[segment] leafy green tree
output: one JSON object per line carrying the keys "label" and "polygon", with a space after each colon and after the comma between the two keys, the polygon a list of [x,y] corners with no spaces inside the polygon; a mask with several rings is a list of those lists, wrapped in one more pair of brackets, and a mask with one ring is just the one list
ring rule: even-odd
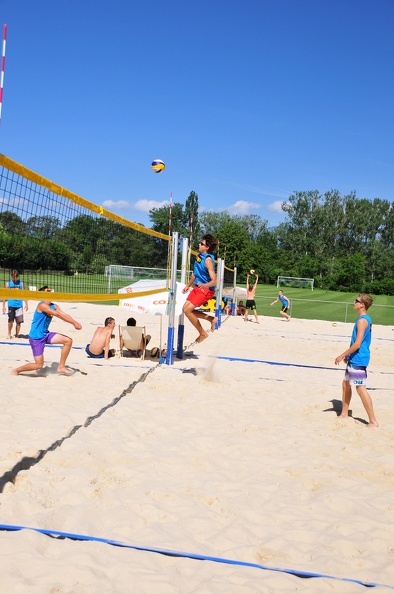
{"label": "leafy green tree", "polygon": [[198,249],[198,242],[201,236],[201,227],[199,219],[199,205],[198,194],[192,190],[187,199],[185,204],[184,219],[183,223],[184,225],[184,229],[183,236],[190,238],[190,230],[192,230],[192,249]]}
{"label": "leafy green tree", "polygon": [[5,233],[12,235],[22,234],[26,233],[26,223],[22,219],[22,218],[15,213],[10,211],[4,211],[0,213],[0,223]]}
{"label": "leafy green tree", "polygon": [[28,219],[26,225],[28,234],[34,237],[37,237],[41,239],[49,239],[54,237],[57,231],[60,226],[60,220],[53,216],[33,216]]}

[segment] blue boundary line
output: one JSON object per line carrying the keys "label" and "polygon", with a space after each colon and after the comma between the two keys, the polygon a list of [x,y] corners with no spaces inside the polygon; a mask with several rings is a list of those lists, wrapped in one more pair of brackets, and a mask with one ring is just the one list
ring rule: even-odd
{"label": "blue boundary line", "polygon": [[[219,359],[233,361],[247,362],[254,363],[260,363],[279,366],[290,367],[304,368],[315,369],[330,370],[339,371],[344,371],[344,369],[339,367],[331,367],[308,365],[302,364],[288,363],[247,358],[213,355],[212,357]],[[30,343],[25,343],[4,341],[0,341],[0,344],[16,345],[21,346],[30,346]],[[61,345],[50,345],[50,344],[45,347],[54,348],[61,348]],[[73,345],[72,349],[84,349],[84,347],[74,346]],[[384,374],[394,374],[393,372],[378,372]],[[369,373],[374,373],[374,372],[369,370]]]}
{"label": "blue boundary line", "polygon": [[[315,369],[329,370],[340,371],[344,372],[344,368],[336,367],[331,367],[308,365],[303,364],[287,363],[279,362],[263,360],[242,358],[216,355],[215,358],[220,359],[232,361],[236,361],[256,363],[261,363],[271,365],[290,367],[304,368]],[[388,374],[392,375],[394,372],[375,372],[377,373]],[[368,370],[369,373],[375,373],[372,371]]]}
{"label": "blue boundary line", "polygon": [[250,359],[235,357],[221,356],[217,355],[216,358],[225,360],[236,361],[248,362],[265,363],[263,364],[282,366],[289,367],[308,368],[312,369],[337,370],[342,370],[344,369],[333,367],[329,367],[309,365],[289,363],[271,361],[254,359]]}
{"label": "blue boundary line", "polygon": [[292,569],[272,567],[254,563],[218,557],[188,553],[171,550],[127,544],[119,541],[97,537],[57,531],[53,530],[3,524],[0,524],[0,530],[7,531],[31,530],[48,536],[52,536],[80,541],[92,541],[119,547],[160,554],[169,556],[199,560],[209,561],[213,562],[254,568],[269,571],[284,573],[296,576],[302,578],[322,578],[354,583],[370,588],[375,587],[385,587],[394,590],[394,586],[372,582],[368,582],[351,578],[343,578],[330,575],[312,572],[300,571]]}
{"label": "blue boundary line", "polygon": [[[28,342],[14,341],[0,341],[0,344],[14,346],[25,346],[30,347],[30,343]],[[45,348],[60,348],[63,346],[61,345],[55,345],[47,344],[46,346],[45,344]],[[72,346],[72,349],[85,349],[85,347],[81,346]]]}

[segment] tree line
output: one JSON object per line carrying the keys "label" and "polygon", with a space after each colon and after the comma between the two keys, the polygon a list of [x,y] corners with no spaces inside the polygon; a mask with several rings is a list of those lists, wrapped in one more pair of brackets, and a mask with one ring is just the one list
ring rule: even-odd
{"label": "tree line", "polygon": [[[394,295],[394,209],[391,201],[379,199],[358,199],[354,193],[344,196],[335,190],[321,194],[317,191],[296,192],[281,206],[286,215],[285,221],[274,228],[269,228],[268,222],[257,215],[232,216],[227,212],[199,212],[198,194],[192,190],[184,205],[178,202],[172,205],[170,230],[179,232],[180,237],[192,238],[192,248],[197,250],[200,236],[209,232],[219,238],[219,257],[225,257],[227,267],[237,266],[238,278],[245,280],[248,269],[255,268],[262,283],[275,284],[278,275],[314,278],[316,287],[335,290],[356,291]],[[107,219],[82,214],[64,224],[55,216],[33,216],[24,221],[19,215],[8,210],[0,213],[0,267],[21,270],[55,270],[67,273],[80,272],[102,274],[106,265],[113,264],[149,267],[167,267],[168,242],[139,232]],[[151,228],[165,234],[169,234],[170,206],[150,210]]]}

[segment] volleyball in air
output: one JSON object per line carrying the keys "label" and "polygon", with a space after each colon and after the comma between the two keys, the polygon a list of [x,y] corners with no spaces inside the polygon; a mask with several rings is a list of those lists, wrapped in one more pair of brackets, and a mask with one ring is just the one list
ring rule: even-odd
{"label": "volleyball in air", "polygon": [[152,170],[156,173],[160,173],[165,170],[165,165],[163,161],[159,159],[155,159],[154,161],[153,159],[151,166]]}
{"label": "volleyball in air", "polygon": [[251,269],[250,272],[251,275],[254,275],[255,274],[255,270],[253,269]]}

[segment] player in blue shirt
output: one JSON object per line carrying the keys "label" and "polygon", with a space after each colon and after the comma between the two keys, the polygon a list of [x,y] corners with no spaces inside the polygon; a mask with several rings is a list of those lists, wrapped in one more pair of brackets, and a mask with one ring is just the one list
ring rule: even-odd
{"label": "player in blue shirt", "polygon": [[289,310],[290,306],[290,299],[288,298],[284,295],[282,290],[279,290],[279,293],[277,299],[270,304],[271,306],[279,301],[281,302],[282,306],[280,313],[286,320],[286,321],[290,321],[291,317],[287,312]]}
{"label": "player in blue shirt", "polygon": [[196,258],[192,275],[189,281],[183,290],[183,293],[188,292],[193,284],[195,285],[189,294],[183,308],[183,312],[197,330],[199,334],[195,342],[200,343],[208,337],[208,333],[203,328],[199,319],[204,319],[210,322],[211,326],[211,331],[214,331],[217,318],[202,311],[196,309],[214,297],[217,282],[215,269],[213,252],[217,245],[217,241],[212,235],[208,234],[203,236],[199,244],[199,253]]}
{"label": "player in blue shirt", "polygon": [[[23,313],[23,301],[17,298],[17,291],[15,291],[15,299],[8,299],[8,333],[7,338],[11,340],[12,328],[15,321],[15,338],[18,338],[22,324],[24,320]],[[5,288],[23,290],[24,288],[24,283],[19,277],[19,272],[15,269],[11,271],[11,279],[5,283]],[[6,313],[6,301],[4,298],[3,303],[3,313]],[[28,302],[26,299],[25,304],[25,311],[28,311]]]}
{"label": "player in blue shirt", "polygon": [[372,321],[367,312],[373,302],[372,296],[365,294],[359,294],[354,303],[354,308],[359,316],[354,325],[349,348],[335,359],[335,364],[338,365],[343,360],[347,365],[344,379],[342,383],[342,411],[338,418],[347,418],[349,414],[349,407],[352,395],[352,386],[355,386],[369,419],[368,427],[378,427],[379,424],[375,416],[371,397],[366,389],[367,369],[370,359],[370,346],[372,335]]}
{"label": "player in blue shirt", "polygon": [[[47,344],[62,345],[60,359],[57,369],[58,373],[64,375],[72,375],[73,371],[68,369],[65,365],[66,361],[71,349],[73,341],[70,337],[56,332],[49,332],[49,326],[54,316],[73,325],[75,329],[79,330],[83,327],[69,315],[64,312],[55,304],[49,299],[44,299],[38,304],[33,317],[31,328],[29,334],[29,342],[33,352],[34,362],[25,364],[11,371],[12,375],[18,375],[24,372],[41,370],[44,364],[44,349]],[[39,290],[47,293],[52,291],[46,285]]]}

